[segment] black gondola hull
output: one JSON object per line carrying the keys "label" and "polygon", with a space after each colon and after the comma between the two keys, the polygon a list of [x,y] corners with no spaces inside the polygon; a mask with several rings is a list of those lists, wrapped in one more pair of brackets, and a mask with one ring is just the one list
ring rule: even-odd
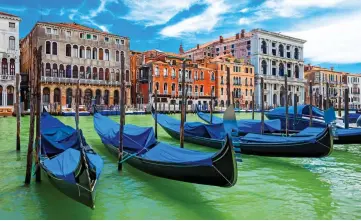
{"label": "black gondola hull", "polygon": [[333,139],[331,135],[331,128],[326,128],[318,137],[315,143],[304,142],[306,143],[248,143],[240,142],[238,146],[240,147],[242,154],[255,155],[261,156],[280,157],[313,157],[318,158],[327,156],[332,153],[333,149]]}
{"label": "black gondola hull", "polygon": [[[137,156],[128,159],[126,162],[133,167],[151,175],[174,180],[192,183],[199,184],[223,187],[232,187],[237,181],[237,164],[235,158],[235,154],[233,150],[232,144],[228,142],[212,159],[213,165],[211,166],[203,166],[185,165],[174,163],[167,163],[148,160]],[[104,145],[116,156],[118,156],[118,148],[111,145]],[[128,155],[130,153],[124,152]]]}

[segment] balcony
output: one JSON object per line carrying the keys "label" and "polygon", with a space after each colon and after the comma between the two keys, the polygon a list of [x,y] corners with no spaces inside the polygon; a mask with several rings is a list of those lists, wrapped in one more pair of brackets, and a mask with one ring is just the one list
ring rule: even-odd
{"label": "balcony", "polygon": [[171,94],[171,96],[176,96],[176,91],[172,91]]}
{"label": "balcony", "polygon": [[7,81],[15,81],[15,75],[0,75],[0,80]]}
{"label": "balcony", "polygon": [[[193,83],[194,82],[193,79],[187,78],[185,78],[185,83]],[[182,79],[181,78],[177,79],[180,81],[178,82],[182,82]]]}

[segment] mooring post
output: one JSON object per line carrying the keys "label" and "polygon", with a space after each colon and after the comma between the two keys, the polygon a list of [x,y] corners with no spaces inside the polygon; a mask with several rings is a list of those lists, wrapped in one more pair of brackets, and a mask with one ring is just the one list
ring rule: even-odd
{"label": "mooring post", "polygon": [[213,98],[211,95],[210,106],[210,120],[212,124],[213,122]]}
{"label": "mooring post", "polygon": [[32,59],[33,64],[31,69],[30,92],[31,96],[30,105],[30,116],[29,139],[28,143],[27,160],[26,170],[25,183],[26,185],[30,184],[31,180],[31,176],[33,159],[33,154],[34,134],[34,128],[35,108],[36,104],[35,93],[36,93],[35,88],[36,90],[35,76],[37,68],[36,61],[37,63],[36,57],[37,53],[37,49],[35,47],[33,50],[33,55],[35,55]]}
{"label": "mooring post", "polygon": [[261,80],[260,85],[261,83],[260,87],[261,85],[261,134],[264,134],[264,81],[263,76],[261,76]]}
{"label": "mooring post", "polygon": [[155,111],[155,136],[156,140],[158,138],[157,133],[158,132],[157,127],[157,103],[158,99],[157,96],[158,92],[156,88],[154,91],[154,95]]}
{"label": "mooring post", "polygon": [[342,89],[340,89],[338,99],[338,114],[340,118],[342,114],[341,113],[341,93]]}
{"label": "mooring post", "polygon": [[230,106],[231,99],[230,84],[230,78],[231,80],[230,75],[230,67],[228,66],[226,67],[227,75],[227,107]]}
{"label": "mooring post", "polygon": [[313,104],[312,99],[313,99],[312,96],[312,81],[310,81],[309,84],[309,88],[310,88],[309,92],[310,102],[309,110],[310,118],[309,126],[312,127],[312,115],[313,117],[312,112],[312,102]]}
{"label": "mooring post", "polygon": [[40,46],[37,53],[37,69],[36,74],[37,72],[36,81],[36,131],[36,138],[35,142],[36,150],[36,169],[37,167],[36,174],[36,181],[39,182],[41,181],[41,177],[40,162],[39,163],[40,155],[39,157],[40,151],[40,147],[41,135],[40,131],[41,121],[41,111],[42,113],[41,104],[41,81],[42,61],[42,46]]}
{"label": "mooring post", "polygon": [[181,84],[182,90],[182,95],[181,112],[181,117],[180,134],[180,147],[183,148],[184,148],[184,132],[185,114],[185,92],[186,94],[185,87],[185,76],[186,60],[184,60],[182,66],[182,80]]}
{"label": "mooring post", "polygon": [[120,86],[120,111],[120,128],[119,144],[119,148],[118,167],[118,171],[122,171],[123,165],[122,166],[123,152],[123,136],[125,119],[125,85],[124,81],[125,69],[125,62],[124,53],[121,53],[121,67]]}
{"label": "mooring post", "polygon": [[345,109],[344,117],[345,115],[344,119],[345,121],[344,125],[345,123],[345,128],[348,129],[349,127],[349,90],[347,86],[345,89],[344,98],[345,96],[345,100],[344,104],[345,102],[344,106],[345,104],[344,111]]}
{"label": "mooring post", "polygon": [[298,98],[296,94],[294,94],[294,111],[293,115],[294,113],[293,120],[293,130],[296,130],[296,126],[297,114],[297,110]]}
{"label": "mooring post", "polygon": [[329,100],[329,82],[326,82],[326,110],[329,109],[329,103],[330,105]]}
{"label": "mooring post", "polygon": [[285,108],[286,114],[285,112],[286,117],[285,121],[285,125],[286,129],[285,127],[286,136],[288,136],[288,129],[289,125],[288,127],[289,122],[288,109],[288,84],[287,80],[288,78],[288,74],[285,74],[285,80],[284,78],[285,82],[284,81],[285,85]]}
{"label": "mooring post", "polygon": [[21,116],[20,99],[20,75],[18,72],[16,75],[16,110],[17,125],[16,142],[16,150],[19,151],[20,151],[21,147],[20,138]]}
{"label": "mooring post", "polygon": [[254,106],[255,108],[254,99],[254,91],[252,94],[252,120],[254,120]]}

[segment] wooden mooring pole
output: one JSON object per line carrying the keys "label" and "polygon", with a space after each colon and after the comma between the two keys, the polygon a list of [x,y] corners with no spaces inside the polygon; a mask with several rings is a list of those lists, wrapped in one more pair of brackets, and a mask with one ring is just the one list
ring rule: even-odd
{"label": "wooden mooring pole", "polygon": [[310,118],[309,126],[312,127],[312,102],[313,104],[312,99],[313,99],[312,94],[312,81],[310,81],[309,84],[309,88],[310,88],[309,92],[310,102],[309,110]]}
{"label": "wooden mooring pole", "polygon": [[338,114],[340,118],[342,114],[341,113],[341,93],[342,89],[340,89],[338,99]]}
{"label": "wooden mooring pole", "polygon": [[349,91],[348,86],[346,89],[345,87],[344,98],[345,102],[344,103],[345,107],[344,108],[344,114],[345,118],[344,120],[345,128],[348,129],[349,127]]}
{"label": "wooden mooring pole", "polygon": [[20,123],[21,116],[20,99],[20,75],[18,72],[16,75],[16,110],[17,125],[16,142],[16,150],[19,151],[20,151],[21,147],[20,139],[20,135],[21,131],[20,132],[21,122]]}
{"label": "wooden mooring pole", "polygon": [[212,124],[213,121],[213,98],[211,94],[210,107],[210,120]]}
{"label": "wooden mooring pole", "polygon": [[326,109],[325,107],[326,110],[329,109],[329,103],[330,105],[329,98],[329,84],[330,83],[326,82],[326,106],[325,104]]}
{"label": "wooden mooring pole", "polygon": [[[36,87],[35,80],[35,74],[36,74],[35,70],[37,69],[36,62],[36,56],[32,59],[33,64],[31,69],[30,92],[31,97],[30,104],[30,116],[29,139],[28,143],[27,160],[26,168],[25,183],[26,185],[30,184],[31,178],[32,168],[33,158],[33,154],[34,134],[34,124],[36,100],[35,97],[36,90],[35,92]],[[37,50],[35,47],[33,50],[33,55],[37,55]]]}
{"label": "wooden mooring pole", "polygon": [[154,96],[155,112],[155,136],[156,140],[158,138],[157,133],[158,132],[157,127],[157,105],[158,107],[157,103],[158,99],[157,96],[158,92],[156,88],[154,92]]}
{"label": "wooden mooring pole", "polygon": [[255,108],[254,99],[255,101],[254,96],[255,96],[253,91],[252,96],[252,120],[254,120],[254,114],[255,116],[254,111],[254,106]]}
{"label": "wooden mooring pole", "polygon": [[37,53],[37,67],[36,88],[36,138],[35,142],[36,150],[36,181],[39,182],[41,181],[41,174],[39,158],[40,158],[39,153],[40,155],[41,135],[40,131],[41,121],[41,111],[42,113],[41,104],[41,81],[42,61],[42,46],[40,46]]}
{"label": "wooden mooring pole", "polygon": [[226,68],[228,69],[226,69],[227,73],[227,107],[230,106],[231,99],[230,84],[230,78],[231,80],[230,75],[230,67],[227,66]]}
{"label": "wooden mooring pole", "polygon": [[288,101],[289,103],[288,96],[288,85],[287,78],[288,80],[288,75],[286,72],[285,76],[285,80],[284,78],[285,82],[284,81],[285,85],[285,112],[286,110],[285,116],[286,114],[285,119],[286,117],[285,122],[285,128],[286,136],[288,136],[289,119],[287,118],[289,118],[288,114],[289,116],[288,109]]}
{"label": "wooden mooring pole", "polygon": [[261,80],[260,84],[261,88],[261,134],[265,133],[264,132],[264,80],[262,75],[261,77],[260,81]]}
{"label": "wooden mooring pole", "polygon": [[125,84],[124,80],[125,70],[125,60],[124,53],[121,53],[121,63],[120,90],[120,128],[119,144],[119,148],[118,167],[118,171],[122,171],[123,167],[122,163],[123,155],[123,137],[125,118]]}
{"label": "wooden mooring pole", "polygon": [[294,113],[293,120],[293,130],[296,130],[297,112],[297,110],[298,98],[296,94],[294,94],[294,111],[293,115]]}
{"label": "wooden mooring pole", "polygon": [[183,148],[184,148],[184,132],[185,114],[185,91],[185,76],[186,60],[184,60],[182,66],[182,80],[181,84],[182,90],[182,94],[181,111],[181,117],[180,134],[180,147]]}

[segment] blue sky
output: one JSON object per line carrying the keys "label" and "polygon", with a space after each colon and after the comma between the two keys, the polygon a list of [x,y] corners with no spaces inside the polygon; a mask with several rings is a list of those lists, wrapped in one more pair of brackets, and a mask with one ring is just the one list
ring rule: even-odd
{"label": "blue sky", "polygon": [[130,37],[132,50],[144,51],[150,49],[159,49],[164,51],[177,52],[181,41],[185,49],[193,47],[198,43],[202,43],[216,39],[221,35],[225,37],[231,36],[243,29],[249,31],[255,28],[261,28],[308,40],[305,46],[305,62],[326,67],[333,67],[337,70],[355,73],[361,73],[361,0],[64,0],[60,1],[40,0],[1,0],[0,5],[0,11],[16,14],[22,18],[20,29],[20,34],[23,38],[31,29],[37,21],[66,22],[75,22],[121,35]]}

